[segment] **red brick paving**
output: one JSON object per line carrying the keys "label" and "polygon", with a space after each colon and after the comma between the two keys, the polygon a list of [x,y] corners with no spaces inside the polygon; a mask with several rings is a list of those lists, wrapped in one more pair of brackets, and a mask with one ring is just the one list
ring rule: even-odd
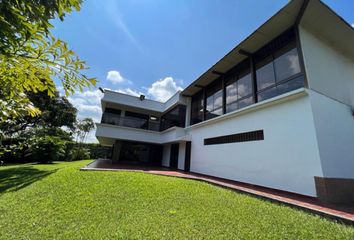
{"label": "red brick paving", "polygon": [[321,202],[315,198],[288,192],[268,188],[244,183],[213,177],[195,173],[188,173],[177,170],[172,170],[168,168],[145,166],[132,165],[114,164],[107,160],[96,160],[85,167],[81,170],[119,171],[135,171],[167,176],[177,177],[202,181],[244,193],[250,194],[262,198],[278,202],[295,207],[315,213],[329,218],[337,220],[346,224],[354,225],[354,206],[343,206],[327,204]]}

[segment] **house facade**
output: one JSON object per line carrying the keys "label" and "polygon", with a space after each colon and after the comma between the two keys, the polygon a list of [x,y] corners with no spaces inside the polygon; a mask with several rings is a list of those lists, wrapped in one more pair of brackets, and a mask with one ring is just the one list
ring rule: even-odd
{"label": "house facade", "polygon": [[315,197],[328,202],[354,202],[354,29],[327,6],[319,0],[296,0],[289,3],[209,69],[182,91],[177,93],[164,103],[106,90],[102,99],[102,122],[97,124],[96,137],[102,145],[113,146],[112,162],[116,162],[158,165],[305,195]]}

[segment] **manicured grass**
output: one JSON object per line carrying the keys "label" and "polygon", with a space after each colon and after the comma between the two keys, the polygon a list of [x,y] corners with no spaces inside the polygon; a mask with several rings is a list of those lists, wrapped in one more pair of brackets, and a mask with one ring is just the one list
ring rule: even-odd
{"label": "manicured grass", "polygon": [[354,229],[292,208],[272,203],[196,181],[140,173],[118,172],[97,172],[79,171],[89,160],[69,163],[58,163],[46,165],[19,165],[0,168],[0,239],[354,239]]}

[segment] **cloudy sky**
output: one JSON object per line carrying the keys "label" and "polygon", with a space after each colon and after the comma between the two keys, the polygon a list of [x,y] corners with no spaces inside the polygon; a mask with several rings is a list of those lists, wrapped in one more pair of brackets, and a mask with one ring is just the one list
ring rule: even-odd
{"label": "cloudy sky", "polygon": [[[270,1],[258,0],[134,0],[85,0],[80,11],[67,16],[64,22],[54,21],[54,35],[68,42],[70,46],[90,67],[86,75],[98,78],[97,88],[87,89],[83,92],[75,94],[68,99],[79,109],[78,118],[90,117],[99,122],[101,117],[100,98],[102,97],[98,87],[106,88],[133,95],[145,94],[149,98],[164,101],[177,91],[182,89],[193,81],[288,2],[288,0],[274,0]],[[345,20],[354,25],[354,0],[325,0],[324,2],[342,16]],[[88,141],[95,142],[94,133],[91,133]]]}

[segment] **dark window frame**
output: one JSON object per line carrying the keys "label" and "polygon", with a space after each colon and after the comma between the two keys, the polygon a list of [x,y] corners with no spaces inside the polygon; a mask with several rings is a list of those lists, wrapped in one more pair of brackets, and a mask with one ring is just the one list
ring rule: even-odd
{"label": "dark window frame", "polygon": [[[228,112],[226,107],[250,98],[252,102],[250,105],[260,102],[258,98],[259,93],[261,93],[273,88],[276,88],[280,86],[298,78],[303,77],[303,87],[308,86],[306,72],[304,67],[303,58],[301,50],[301,46],[298,34],[298,27],[294,25],[270,41],[254,53],[246,53],[247,58],[242,61],[208,85],[192,96],[192,98],[199,94],[203,94],[203,108],[202,119],[199,119],[198,122],[193,121],[193,110],[191,106],[190,126],[206,120],[206,113],[207,115],[206,106],[207,100],[206,90],[210,85],[215,84],[216,81],[220,81],[222,86],[222,108],[222,115],[242,108],[247,106],[238,107],[234,110]],[[248,68],[250,72],[252,88],[251,94],[239,98],[235,101],[227,103],[227,93],[226,89],[229,84],[228,79],[234,75],[239,73],[241,69]],[[275,59],[294,49],[296,49],[299,63],[300,72],[285,79],[278,81],[276,79],[276,70],[274,64]],[[260,90],[259,91],[257,85],[256,66],[256,62],[263,58],[267,57],[272,56],[272,61],[275,80],[275,84],[266,87]],[[280,95],[286,92],[284,92],[279,94]],[[287,46],[293,46],[288,48]]]}

